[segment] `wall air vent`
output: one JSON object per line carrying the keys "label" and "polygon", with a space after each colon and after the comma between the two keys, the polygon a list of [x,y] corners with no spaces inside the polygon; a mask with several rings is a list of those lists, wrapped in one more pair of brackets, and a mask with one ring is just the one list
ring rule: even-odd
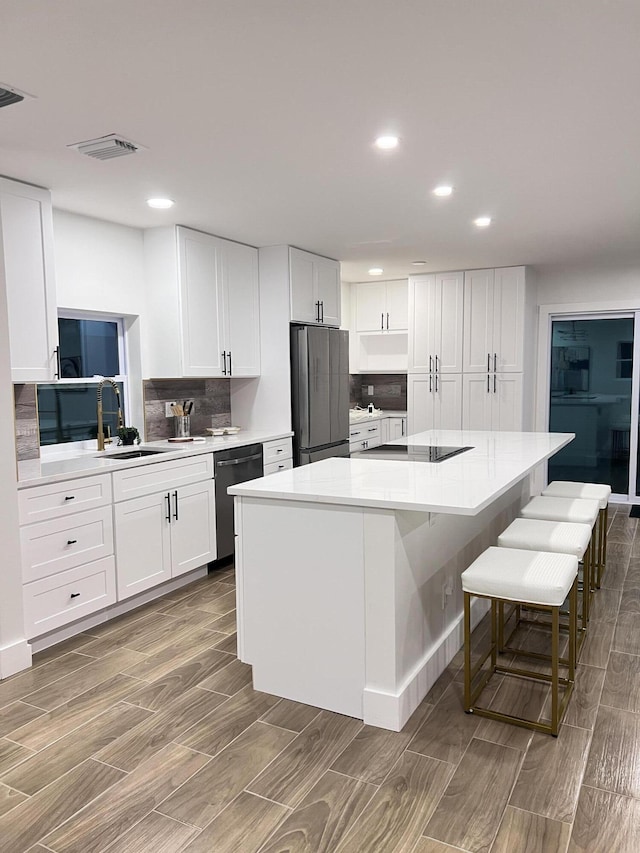
{"label": "wall air vent", "polygon": [[145,150],[144,146],[139,145],[128,140],[116,134],[111,134],[106,136],[69,145],[67,147],[75,149],[81,153],[93,158],[103,160],[107,160],[126,155],[133,154],[140,150]]}
{"label": "wall air vent", "polygon": [[30,98],[31,96],[12,87],[2,83],[0,83],[0,108],[8,106],[22,101],[26,98]]}

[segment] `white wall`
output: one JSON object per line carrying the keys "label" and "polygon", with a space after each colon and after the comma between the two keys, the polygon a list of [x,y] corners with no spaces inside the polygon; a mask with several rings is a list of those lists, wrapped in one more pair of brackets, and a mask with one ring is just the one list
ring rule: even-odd
{"label": "white wall", "polygon": [[[2,560],[0,568],[0,680],[30,665],[31,661],[31,650],[25,638],[23,616],[21,562],[17,502],[17,481],[14,418],[6,415],[0,419],[0,490],[0,540],[2,544]],[[6,289],[5,284],[1,232],[0,233],[0,410],[6,413],[13,411],[14,403],[10,364]]]}
{"label": "white wall", "polygon": [[109,313],[125,318],[128,344],[129,404],[128,422],[138,427],[142,433],[144,421],[142,393],[141,337],[139,316],[145,314],[146,301],[143,230],[54,209],[53,216],[57,302],[58,308]]}
{"label": "white wall", "polygon": [[142,230],[58,210],[53,210],[56,281],[58,307],[70,309],[137,315],[143,313],[145,302],[143,236]]}
{"label": "white wall", "polygon": [[637,307],[640,300],[640,264],[610,267],[563,267],[540,269],[537,276],[538,288],[538,304],[576,303],[616,301],[629,301],[629,307]]}

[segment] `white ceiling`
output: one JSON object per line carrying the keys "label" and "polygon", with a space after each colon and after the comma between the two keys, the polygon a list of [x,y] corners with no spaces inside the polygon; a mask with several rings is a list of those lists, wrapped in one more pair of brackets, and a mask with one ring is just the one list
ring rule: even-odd
{"label": "white ceiling", "polygon": [[[369,266],[383,266],[385,280],[417,271],[410,261],[426,259],[425,271],[515,264],[634,263],[640,261],[640,2],[632,0],[130,0],[0,0],[0,82],[33,94],[35,99],[0,110],[0,173],[51,188],[55,207],[139,227],[177,222],[258,246],[287,243],[342,260],[345,280],[367,280]],[[102,163],[65,146],[115,132],[149,149]],[[372,140],[385,131],[399,134],[402,144],[393,154],[374,150]],[[168,195],[177,202],[170,212],[150,211],[143,201],[151,195]],[[432,197],[432,187],[450,182],[457,190],[449,200]],[[486,213],[495,219],[490,229],[476,230],[471,220]]]}

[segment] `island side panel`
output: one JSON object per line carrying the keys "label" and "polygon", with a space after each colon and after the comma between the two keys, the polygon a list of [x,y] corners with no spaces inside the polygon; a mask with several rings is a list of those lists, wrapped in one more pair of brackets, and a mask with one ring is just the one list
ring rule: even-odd
{"label": "island side panel", "polygon": [[[365,513],[366,679],[363,707],[365,723],[399,731],[463,643],[461,574],[480,553],[497,542],[497,537],[508,525],[529,497],[529,481],[527,476],[475,517],[398,511],[372,511]],[[473,621],[478,622],[487,608],[484,602],[476,601]],[[443,587],[451,588],[452,594],[446,596],[443,608]]]}
{"label": "island side panel", "polygon": [[236,499],[238,617],[239,651],[242,660],[252,665],[254,689],[362,719],[364,672],[364,544],[362,511],[357,508],[245,497]]}

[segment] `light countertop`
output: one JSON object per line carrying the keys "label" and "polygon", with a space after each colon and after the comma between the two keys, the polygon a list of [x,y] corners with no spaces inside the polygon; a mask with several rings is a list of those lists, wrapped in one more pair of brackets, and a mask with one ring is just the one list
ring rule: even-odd
{"label": "light countertop", "polygon": [[[139,445],[127,446],[118,446],[114,443],[108,450],[101,452],[94,449],[18,462],[18,489],[61,481],[71,478],[87,476],[120,470],[134,466],[151,464],[163,461],[179,459],[187,456],[209,453],[293,436],[292,431],[272,431],[246,430],[230,436],[212,436],[186,443],[177,443],[166,441],[144,442]],[[166,452],[159,453],[133,460],[115,460],[109,458],[111,454],[145,447],[161,449]]]}
{"label": "light countertop", "polygon": [[395,417],[407,417],[407,411],[383,410],[376,410],[370,415],[365,408],[363,411],[356,411],[350,410],[349,415],[349,419],[350,425],[355,425],[363,422],[374,421],[378,421],[386,418]]}
{"label": "light countertop", "polygon": [[466,515],[475,515],[573,439],[573,433],[537,433],[434,430],[395,440],[393,444],[471,446],[472,450],[438,463],[338,458],[332,458],[230,487],[229,493],[238,496],[343,505]]}

